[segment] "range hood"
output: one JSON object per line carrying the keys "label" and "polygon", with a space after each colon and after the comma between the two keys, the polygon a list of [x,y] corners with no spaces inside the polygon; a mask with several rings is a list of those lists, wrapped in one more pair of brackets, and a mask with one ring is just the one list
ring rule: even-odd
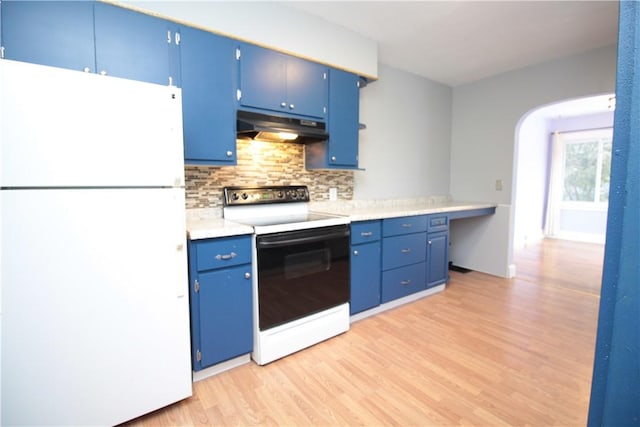
{"label": "range hood", "polygon": [[237,115],[237,137],[241,139],[252,139],[273,142],[283,142],[306,143],[324,141],[328,139],[329,135],[326,130],[326,122],[315,120],[284,117],[265,114],[247,111],[238,110]]}

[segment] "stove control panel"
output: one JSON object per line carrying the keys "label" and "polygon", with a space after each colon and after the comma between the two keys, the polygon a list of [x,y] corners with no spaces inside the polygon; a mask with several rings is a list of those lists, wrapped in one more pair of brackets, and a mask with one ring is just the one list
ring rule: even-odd
{"label": "stove control panel", "polygon": [[223,187],[224,206],[249,205],[279,203],[306,202],[310,201],[308,186],[272,186],[268,187]]}

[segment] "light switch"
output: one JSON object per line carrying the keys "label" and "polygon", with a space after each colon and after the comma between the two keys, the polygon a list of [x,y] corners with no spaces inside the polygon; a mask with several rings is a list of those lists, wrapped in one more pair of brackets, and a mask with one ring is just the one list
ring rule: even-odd
{"label": "light switch", "polygon": [[495,182],[495,190],[498,191],[502,191],[503,189],[503,181],[501,179],[497,179]]}

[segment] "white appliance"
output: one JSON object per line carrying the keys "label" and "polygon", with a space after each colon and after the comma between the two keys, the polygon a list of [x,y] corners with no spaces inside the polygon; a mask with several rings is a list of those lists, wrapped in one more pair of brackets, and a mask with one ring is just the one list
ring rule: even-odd
{"label": "white appliance", "polygon": [[0,126],[1,303],[2,425],[115,425],[192,395],[189,331],[181,101],[180,89],[12,61],[0,60],[1,121]]}
{"label": "white appliance", "polygon": [[349,330],[350,269],[349,228],[350,218],[309,212],[308,203],[310,199],[307,186],[288,186],[248,187],[224,187],[224,218],[254,227],[253,246],[253,271],[254,345],[252,357],[257,364],[263,365],[345,332]]}

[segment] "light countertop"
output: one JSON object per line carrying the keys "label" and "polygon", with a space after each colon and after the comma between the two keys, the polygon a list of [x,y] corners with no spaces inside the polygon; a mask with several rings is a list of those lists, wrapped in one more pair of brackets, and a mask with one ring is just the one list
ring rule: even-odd
{"label": "light countertop", "polygon": [[349,216],[352,222],[359,221],[380,219],[396,217],[421,215],[439,213],[444,213],[492,208],[498,206],[494,203],[476,202],[459,202],[441,198],[417,198],[412,199],[373,201],[321,202],[311,204],[310,210],[324,213]]}
{"label": "light countertop", "polygon": [[[468,211],[497,207],[496,203],[454,201],[447,197],[436,196],[405,199],[352,201],[312,202],[309,207],[311,211],[337,215],[348,216],[352,222],[407,216]],[[192,240],[240,235],[253,233],[253,227],[223,219],[221,209],[187,209],[187,226],[188,238]]]}

